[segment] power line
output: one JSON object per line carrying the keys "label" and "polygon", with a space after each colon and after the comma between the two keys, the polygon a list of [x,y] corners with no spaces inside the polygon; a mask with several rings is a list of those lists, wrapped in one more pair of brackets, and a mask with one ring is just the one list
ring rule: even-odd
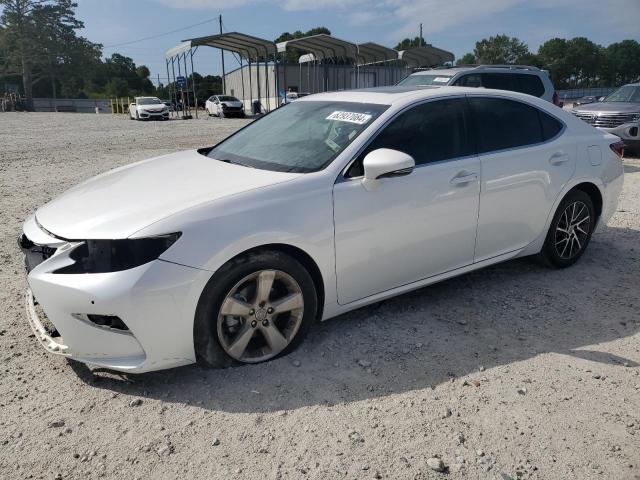
{"label": "power line", "polygon": [[157,38],[175,33],[206,24],[218,20],[218,16],[204,21],[177,29],[162,33],[130,41],[111,45],[104,46],[103,49],[109,49],[141,42]]}

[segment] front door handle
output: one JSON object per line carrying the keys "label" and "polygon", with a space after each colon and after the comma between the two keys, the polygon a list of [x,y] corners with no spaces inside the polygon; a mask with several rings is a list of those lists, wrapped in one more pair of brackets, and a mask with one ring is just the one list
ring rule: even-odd
{"label": "front door handle", "polygon": [[558,151],[551,156],[549,160],[549,164],[557,166],[569,162],[569,155],[561,151]]}
{"label": "front door handle", "polygon": [[478,175],[475,173],[471,173],[461,172],[450,180],[450,184],[455,185],[460,185],[469,183],[474,182],[478,180]]}

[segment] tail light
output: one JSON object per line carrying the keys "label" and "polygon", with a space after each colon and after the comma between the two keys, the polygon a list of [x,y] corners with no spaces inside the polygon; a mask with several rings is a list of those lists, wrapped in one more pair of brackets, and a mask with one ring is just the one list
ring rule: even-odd
{"label": "tail light", "polygon": [[555,91],[554,91],[552,99],[553,104],[557,106],[561,106],[560,98],[557,92]]}
{"label": "tail light", "polygon": [[611,150],[619,157],[622,158],[624,154],[624,144],[621,140],[617,142],[613,143],[610,146]]}

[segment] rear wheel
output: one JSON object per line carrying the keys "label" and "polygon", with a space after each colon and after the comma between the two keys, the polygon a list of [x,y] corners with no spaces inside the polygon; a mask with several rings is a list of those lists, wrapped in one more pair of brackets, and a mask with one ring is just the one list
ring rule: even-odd
{"label": "rear wheel", "polygon": [[596,224],[596,216],[594,207],[590,197],[584,191],[576,190],[567,195],[560,204],[550,226],[541,255],[552,266],[563,268],[573,265],[583,254],[587,247]]}
{"label": "rear wheel", "polygon": [[258,363],[267,361],[290,352],[301,342],[315,318],[317,310],[317,298],[314,283],[307,270],[294,259],[283,253],[274,251],[265,251],[237,258],[228,263],[213,276],[202,295],[199,303],[194,330],[194,339],[198,360],[208,366],[222,367],[237,363]]}

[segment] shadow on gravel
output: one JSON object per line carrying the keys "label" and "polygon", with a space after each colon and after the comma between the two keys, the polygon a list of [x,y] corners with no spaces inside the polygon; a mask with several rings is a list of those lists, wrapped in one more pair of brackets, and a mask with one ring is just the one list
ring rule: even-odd
{"label": "shadow on gravel", "polygon": [[597,345],[636,334],[640,329],[640,317],[637,311],[637,284],[640,274],[640,232],[628,229],[605,228],[594,236],[588,251],[574,267],[562,270],[548,269],[528,259],[515,260],[472,273],[349,313],[316,326],[299,349],[287,357],[263,364],[220,370],[208,370],[195,366],[134,376],[119,376],[111,372],[92,372],[81,364],[70,362],[81,379],[95,387],[175,403],[196,405],[206,409],[233,412],[266,412],[363,400],[434,386],[462,376],[479,380],[481,389],[484,375],[491,377],[492,372],[480,373],[478,369],[511,364],[547,352],[560,353],[598,364],[638,366],[637,361],[598,351]]}

